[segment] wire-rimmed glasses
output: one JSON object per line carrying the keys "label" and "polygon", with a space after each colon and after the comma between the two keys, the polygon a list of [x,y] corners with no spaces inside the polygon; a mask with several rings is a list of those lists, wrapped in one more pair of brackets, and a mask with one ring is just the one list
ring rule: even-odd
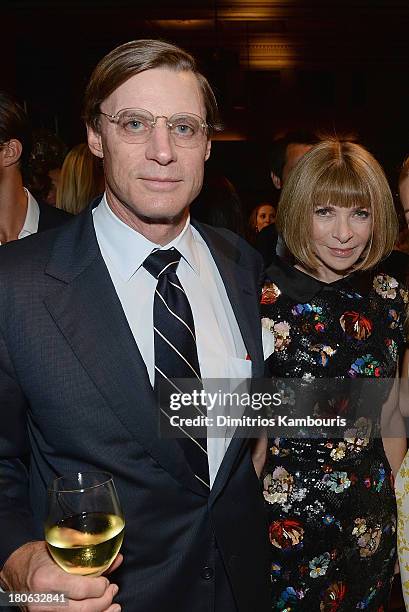
{"label": "wire-rimmed glasses", "polygon": [[201,144],[208,133],[209,127],[205,120],[199,116],[192,113],[179,113],[175,114],[170,117],[162,116],[156,116],[144,109],[136,109],[130,108],[120,110],[114,115],[108,114],[100,111],[100,114],[104,116],[111,122],[116,124],[118,133],[121,139],[125,142],[132,144],[141,144],[148,141],[159,119],[163,119],[173,141],[176,146],[191,148],[195,148]]}

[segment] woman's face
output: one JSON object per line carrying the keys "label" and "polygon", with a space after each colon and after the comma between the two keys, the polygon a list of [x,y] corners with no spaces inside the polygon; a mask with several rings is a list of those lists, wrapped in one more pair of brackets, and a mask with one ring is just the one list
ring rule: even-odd
{"label": "woman's face", "polygon": [[401,182],[399,186],[399,190],[400,198],[404,211],[406,222],[409,227],[409,176],[407,176]]}
{"label": "woman's face", "polygon": [[275,222],[275,210],[273,206],[268,204],[260,206],[257,213],[256,224],[256,228],[259,232],[265,227]]}
{"label": "woman's face", "polygon": [[362,207],[345,208],[333,205],[315,206],[313,213],[312,232],[312,247],[321,264],[318,271],[319,278],[327,282],[331,282],[348,274],[359,259],[364,251],[370,239],[372,231],[372,219],[370,210]]}

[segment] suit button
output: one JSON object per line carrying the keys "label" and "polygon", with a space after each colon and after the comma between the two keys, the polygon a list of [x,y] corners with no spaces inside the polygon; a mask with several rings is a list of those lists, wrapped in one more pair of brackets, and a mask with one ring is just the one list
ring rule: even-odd
{"label": "suit button", "polygon": [[201,573],[201,577],[205,580],[210,580],[212,579],[214,575],[214,571],[211,567],[205,566],[202,569]]}

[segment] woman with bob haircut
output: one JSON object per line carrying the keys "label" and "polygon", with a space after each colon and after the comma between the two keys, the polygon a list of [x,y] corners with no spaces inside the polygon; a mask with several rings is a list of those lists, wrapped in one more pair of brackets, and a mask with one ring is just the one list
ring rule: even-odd
{"label": "woman with bob haircut", "polygon": [[[313,147],[298,163],[284,186],[278,208],[277,227],[296,262],[292,265],[275,258],[268,270],[262,297],[262,325],[274,338],[275,348],[267,363],[272,376],[279,379],[283,398],[282,415],[321,417],[321,428],[287,428],[268,442],[267,459],[263,474],[264,496],[268,513],[272,560],[273,610],[348,611],[359,609],[386,611],[396,560],[396,502],[393,487],[393,476],[398,470],[406,451],[406,441],[396,396],[398,362],[404,348],[403,325],[408,294],[403,284],[383,266],[396,241],[398,224],[392,197],[386,178],[378,162],[359,144],[327,139]],[[375,386],[368,379],[386,379]],[[302,379],[291,389],[291,379]]]}

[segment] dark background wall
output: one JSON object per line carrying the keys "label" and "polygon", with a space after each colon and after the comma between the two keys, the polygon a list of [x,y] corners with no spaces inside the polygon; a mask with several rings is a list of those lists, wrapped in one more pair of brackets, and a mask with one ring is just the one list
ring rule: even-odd
{"label": "dark background wall", "polygon": [[222,140],[215,142],[209,166],[222,169],[238,188],[248,207],[271,195],[267,161],[270,141],[277,133],[300,127],[318,128],[333,133],[355,133],[382,162],[393,183],[399,165],[409,148],[409,0],[285,0],[199,0],[149,1],[101,0],[9,1],[3,1],[0,11],[1,41],[0,87],[12,90],[25,105],[34,125],[54,129],[69,146],[85,140],[85,133],[80,117],[83,91],[91,70],[104,54],[118,44],[139,37],[159,37],[176,42],[194,53],[216,89],[226,129]]}

